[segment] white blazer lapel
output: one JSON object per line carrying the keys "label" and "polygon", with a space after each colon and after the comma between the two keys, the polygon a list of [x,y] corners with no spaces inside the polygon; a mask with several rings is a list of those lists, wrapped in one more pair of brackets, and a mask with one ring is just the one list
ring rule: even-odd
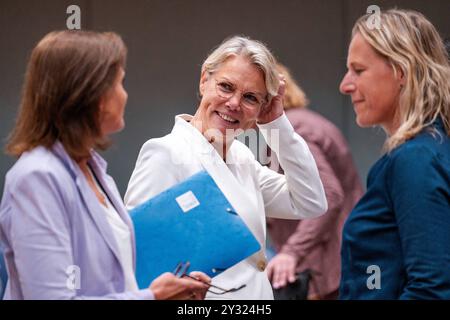
{"label": "white blazer lapel", "polygon": [[204,169],[208,172],[229,201],[233,207],[246,224],[260,244],[263,249],[264,246],[264,231],[261,225],[261,221],[256,213],[256,209],[250,198],[246,194],[246,190],[242,187],[224,162],[214,149],[216,156],[209,156],[205,154],[200,154],[200,160]]}
{"label": "white blazer lapel", "polygon": [[[190,149],[194,154],[192,158],[197,158],[200,162],[203,168],[208,172],[234,208],[246,224],[255,237],[261,245],[261,249],[265,247],[265,235],[261,220],[257,213],[256,203],[247,196],[247,192],[234,176],[219,154],[200,132],[187,122],[177,118],[175,133],[179,134],[188,144],[194,147]],[[185,115],[182,116],[186,119]]]}

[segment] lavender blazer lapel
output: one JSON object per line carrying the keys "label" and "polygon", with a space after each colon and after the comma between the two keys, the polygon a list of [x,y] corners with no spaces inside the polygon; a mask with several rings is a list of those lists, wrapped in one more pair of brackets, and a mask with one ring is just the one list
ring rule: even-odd
{"label": "lavender blazer lapel", "polygon": [[[100,183],[104,190],[107,194],[109,199],[115,208],[119,215],[129,228],[133,245],[132,247],[133,259],[133,265],[135,268],[135,238],[134,227],[128,212],[125,207],[118,191],[116,187],[115,183],[111,177],[106,174],[106,164],[103,159],[96,154],[93,155],[92,166],[94,171]],[[102,162],[105,164],[102,166]]]}
{"label": "lavender blazer lapel", "polygon": [[98,200],[80,169],[65,151],[63,146],[58,141],[53,148],[53,152],[62,162],[69,171],[73,177],[78,190],[82,199],[83,199],[86,210],[96,225],[108,246],[111,250],[118,261],[120,261],[120,257],[116,241],[114,237],[113,232],[107,220],[106,215],[102,208]]}

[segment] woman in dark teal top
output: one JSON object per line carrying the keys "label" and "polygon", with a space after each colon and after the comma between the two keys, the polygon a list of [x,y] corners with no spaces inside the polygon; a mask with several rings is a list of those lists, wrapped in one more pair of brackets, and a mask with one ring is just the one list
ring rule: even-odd
{"label": "woman in dark teal top", "polygon": [[369,15],[361,17],[354,26],[347,61],[348,71],[340,86],[341,92],[351,96],[357,118],[356,122],[362,127],[380,125],[388,135],[385,146],[386,153],[372,168],[368,176],[366,193],[351,213],[344,227],[342,250],[342,275],[340,289],[340,299],[450,299],[450,79],[450,68],[443,42],[433,25],[420,13],[402,10],[390,10],[381,13],[380,19]]}

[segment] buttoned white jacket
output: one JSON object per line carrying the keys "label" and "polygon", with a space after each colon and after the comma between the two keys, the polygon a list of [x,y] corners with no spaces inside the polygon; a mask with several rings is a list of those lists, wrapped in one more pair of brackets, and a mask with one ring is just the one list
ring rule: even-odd
{"label": "buttoned white jacket", "polygon": [[[305,142],[294,130],[284,113],[281,117],[267,124],[258,126],[266,141],[272,150],[278,150],[277,157],[286,175],[281,175],[259,164],[250,150],[240,141],[235,140],[228,151],[225,163],[219,154],[201,133],[188,122],[193,116],[181,115],[175,117],[175,124],[171,133],[161,138],[150,139],[142,147],[125,196],[126,209],[131,209],[163,191],[202,170],[208,172],[247,225],[261,245],[261,250],[212,279],[213,283],[223,288],[236,288],[245,283],[246,287],[236,292],[219,295],[208,293],[206,299],[273,299],[273,292],[265,270],[266,262],[265,255],[266,217],[293,219],[314,218],[327,211],[327,203],[324,191],[314,159]],[[276,134],[270,134],[273,129],[278,130],[279,141],[270,141]]]}

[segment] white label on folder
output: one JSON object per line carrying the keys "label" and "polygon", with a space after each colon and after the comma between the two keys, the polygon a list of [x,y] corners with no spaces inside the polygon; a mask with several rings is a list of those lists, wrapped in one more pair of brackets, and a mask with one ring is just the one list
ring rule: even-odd
{"label": "white label on folder", "polygon": [[200,205],[200,204],[198,200],[192,191],[189,191],[176,198],[176,200],[179,205],[183,211],[185,213],[196,207]]}

